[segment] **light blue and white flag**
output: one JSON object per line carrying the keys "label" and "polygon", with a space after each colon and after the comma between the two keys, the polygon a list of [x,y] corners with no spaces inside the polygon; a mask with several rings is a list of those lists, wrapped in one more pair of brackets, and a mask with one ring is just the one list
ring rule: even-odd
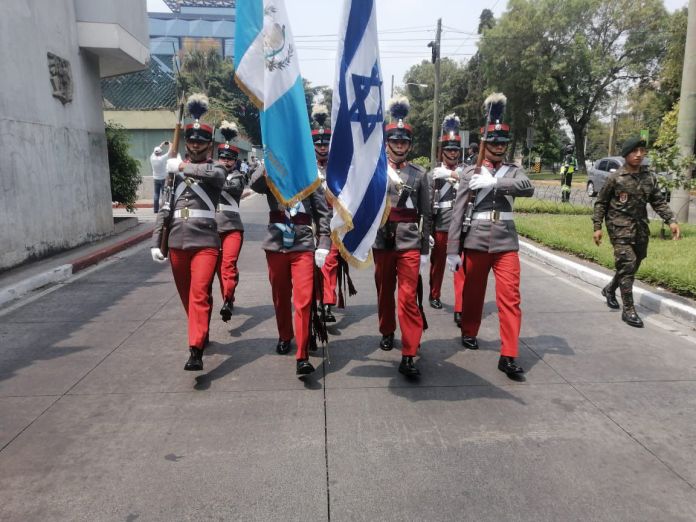
{"label": "light blue and white flag", "polygon": [[378,229],[386,217],[387,165],[383,139],[383,93],[379,54],[375,0],[344,0],[342,24],[339,28],[338,55],[332,107],[332,134],[327,171],[327,187],[335,209],[331,225],[333,242],[339,247],[344,258],[359,266],[368,264],[371,259],[371,251]]}
{"label": "light blue and white flag", "polygon": [[264,152],[265,165],[271,191],[282,204],[290,206],[306,197],[320,185],[317,168],[297,54],[283,0],[245,0],[237,3],[235,45],[235,81],[259,109]]}

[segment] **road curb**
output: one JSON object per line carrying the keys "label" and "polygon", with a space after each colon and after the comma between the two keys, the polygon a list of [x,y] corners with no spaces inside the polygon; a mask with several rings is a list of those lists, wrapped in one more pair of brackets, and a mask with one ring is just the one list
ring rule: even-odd
{"label": "road curb", "polygon": [[[520,240],[520,252],[528,256],[550,265],[561,271],[597,288],[601,288],[607,285],[612,277],[597,270],[548,251],[525,241]],[[696,308],[672,298],[664,296],[642,288],[634,286],[634,299],[636,303],[654,313],[663,315],[692,327],[696,327]]]}
{"label": "road curb", "polygon": [[107,258],[119,252],[137,244],[151,237],[154,226],[133,236],[124,239],[109,246],[65,264],[45,271],[27,278],[8,287],[0,288],[0,307],[31,292],[48,285],[63,282],[74,274]]}

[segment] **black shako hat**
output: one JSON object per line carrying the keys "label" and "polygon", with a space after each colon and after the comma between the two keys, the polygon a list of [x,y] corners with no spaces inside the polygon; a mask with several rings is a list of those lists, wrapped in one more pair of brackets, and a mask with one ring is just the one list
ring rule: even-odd
{"label": "black shako hat", "polygon": [[621,156],[625,158],[635,149],[641,147],[646,147],[647,145],[645,140],[638,136],[633,136],[624,141],[621,151]]}

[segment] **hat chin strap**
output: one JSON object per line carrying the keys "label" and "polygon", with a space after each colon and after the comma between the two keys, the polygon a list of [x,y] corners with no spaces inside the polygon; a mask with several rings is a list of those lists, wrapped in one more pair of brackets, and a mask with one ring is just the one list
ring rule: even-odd
{"label": "hat chin strap", "polygon": [[389,158],[392,163],[399,164],[404,162],[406,158],[412,147],[411,145],[405,150],[403,154],[397,153],[392,147],[391,143],[388,140],[387,143],[388,154]]}

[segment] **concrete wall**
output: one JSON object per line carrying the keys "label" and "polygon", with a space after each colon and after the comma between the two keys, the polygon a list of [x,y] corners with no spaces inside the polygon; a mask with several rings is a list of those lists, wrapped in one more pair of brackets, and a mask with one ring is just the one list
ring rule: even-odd
{"label": "concrete wall", "polygon": [[[0,76],[0,175],[0,270],[107,236],[113,232],[110,185],[101,100],[99,58],[79,48],[74,0],[1,0],[0,5],[0,60],[3,72]],[[73,83],[73,100],[65,105],[52,95],[47,58],[48,51],[70,61]],[[97,4],[109,4],[109,0],[90,0]]]}

